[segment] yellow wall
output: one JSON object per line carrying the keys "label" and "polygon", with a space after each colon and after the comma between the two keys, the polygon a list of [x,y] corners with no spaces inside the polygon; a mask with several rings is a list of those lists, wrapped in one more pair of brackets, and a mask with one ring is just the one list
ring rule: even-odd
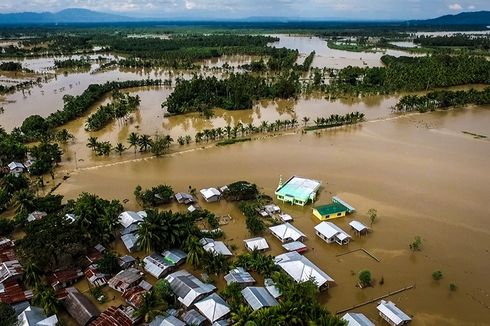
{"label": "yellow wall", "polygon": [[318,218],[318,219],[322,221],[331,220],[337,218],[343,217],[346,216],[346,211],[342,212],[340,212],[340,214],[338,217],[336,212],[336,214],[332,214],[328,216],[323,216],[319,213],[317,209],[313,209],[313,215]]}

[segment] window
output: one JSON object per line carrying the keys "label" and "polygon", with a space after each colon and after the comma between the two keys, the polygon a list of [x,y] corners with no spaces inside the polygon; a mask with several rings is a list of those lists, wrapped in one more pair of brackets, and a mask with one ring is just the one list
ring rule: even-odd
{"label": "window", "polygon": [[342,213],[337,213],[337,216],[341,216]]}

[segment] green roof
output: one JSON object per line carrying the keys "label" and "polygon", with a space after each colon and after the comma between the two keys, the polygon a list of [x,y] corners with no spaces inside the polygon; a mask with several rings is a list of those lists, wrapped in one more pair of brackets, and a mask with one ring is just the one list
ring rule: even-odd
{"label": "green roof", "polygon": [[314,209],[318,211],[320,215],[324,216],[348,211],[349,209],[343,205],[339,203],[331,203],[333,204],[329,204],[315,207]]}

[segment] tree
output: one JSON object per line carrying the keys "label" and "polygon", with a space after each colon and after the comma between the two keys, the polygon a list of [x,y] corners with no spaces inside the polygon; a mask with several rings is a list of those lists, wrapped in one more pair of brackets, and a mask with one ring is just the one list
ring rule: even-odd
{"label": "tree", "polygon": [[6,326],[18,326],[19,324],[16,313],[14,308],[9,305],[2,302],[0,302],[0,317],[1,325]]}
{"label": "tree", "polygon": [[160,299],[154,290],[151,290],[143,294],[143,298],[141,306],[135,311],[135,317],[142,317],[145,323],[148,323],[154,319],[157,315],[161,314],[166,310],[167,306],[165,302]]}
{"label": "tree", "polygon": [[173,140],[170,136],[166,135],[166,136],[156,135],[151,143],[151,152],[157,156],[159,156],[167,152]]}
{"label": "tree", "polygon": [[32,288],[33,287],[35,288],[39,283],[40,285],[41,277],[41,271],[38,266],[34,262],[30,262],[26,265],[25,269],[24,276],[23,275],[25,284]]}
{"label": "tree", "polygon": [[114,147],[114,151],[120,155],[122,155],[123,152],[126,151],[127,148],[121,143],[116,143],[118,144]]}
{"label": "tree", "polygon": [[97,263],[97,267],[100,272],[106,274],[111,274],[109,275],[115,274],[120,271],[120,265],[119,267],[118,257],[112,251],[108,250],[107,249],[104,253],[102,260],[101,260]]}
{"label": "tree", "polygon": [[142,135],[139,137],[138,144],[140,148],[140,152],[145,152],[151,147],[152,143],[152,141],[149,135]]}
{"label": "tree", "polygon": [[49,316],[58,313],[59,302],[53,289],[50,285],[44,283],[40,283],[34,290],[33,303],[43,308],[45,314]]}
{"label": "tree", "polygon": [[416,236],[414,240],[409,246],[409,248],[413,251],[420,251],[422,246],[422,240],[420,236]]}
{"label": "tree", "polygon": [[359,282],[361,286],[361,287],[370,286],[371,286],[372,282],[372,278],[371,273],[369,270],[362,270],[359,274]]}
{"label": "tree", "polygon": [[304,124],[305,128],[310,120],[310,118],[305,116],[305,117],[302,118],[302,120]]}
{"label": "tree", "polygon": [[149,221],[147,217],[143,222],[139,224],[138,229],[138,236],[137,245],[139,249],[149,253],[156,250],[158,246],[161,241],[158,230],[158,226],[154,225],[151,221]]}
{"label": "tree", "polygon": [[443,275],[444,274],[440,271],[436,271],[432,273],[432,276],[433,280],[438,281],[441,279],[442,279]]}
{"label": "tree", "polygon": [[251,321],[252,310],[248,305],[244,305],[243,304],[239,305],[238,309],[233,309],[232,311],[231,318],[232,316],[233,325],[239,326],[243,326],[247,325],[247,323]]}
{"label": "tree", "polygon": [[34,195],[28,188],[20,190],[19,191],[15,193],[14,198],[16,210],[16,213],[21,214],[19,213],[23,213],[27,214],[30,213],[35,209],[34,204],[34,200],[35,196]]}
{"label": "tree", "polygon": [[137,133],[133,132],[131,132],[128,137],[128,143],[131,145],[129,146],[134,148],[134,152],[136,153],[137,147],[139,143],[140,137]]}
{"label": "tree", "polygon": [[373,208],[372,208],[367,211],[369,212],[367,212],[371,223],[371,227],[375,221],[377,217],[377,210]]}
{"label": "tree", "polygon": [[186,240],[185,243],[185,247],[184,247],[187,252],[187,255],[186,262],[194,267],[199,266],[200,264],[200,259],[203,255],[204,254],[204,250],[197,237],[193,236],[189,236]]}
{"label": "tree", "polygon": [[86,146],[91,149],[95,149],[95,146],[96,148],[98,142],[98,138],[96,137],[90,137],[89,136],[88,141]]}

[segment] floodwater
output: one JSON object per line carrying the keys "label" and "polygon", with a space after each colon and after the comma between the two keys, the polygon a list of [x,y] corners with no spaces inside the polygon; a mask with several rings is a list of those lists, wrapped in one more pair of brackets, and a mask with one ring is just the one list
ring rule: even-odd
{"label": "floodwater", "polygon": [[417,55],[398,50],[384,49],[374,52],[354,52],[332,49],[327,46],[327,42],[323,38],[315,37],[295,36],[279,34],[280,35],[271,35],[281,38],[278,42],[272,43],[273,46],[280,48],[298,49],[302,57],[308,55],[313,51],[317,52],[311,67],[324,68],[335,68],[340,69],[349,66],[353,66],[364,67],[368,66],[373,67],[378,67],[382,66],[381,57],[386,54],[394,56],[412,56]]}
{"label": "floodwater", "polygon": [[[327,203],[332,195],[338,195],[356,208],[358,213],[334,222],[349,231],[347,223],[353,219],[369,224],[366,213],[369,208],[377,208],[378,216],[370,234],[361,238],[354,236],[352,242],[346,247],[325,243],[315,236],[313,227],[319,222],[311,215],[311,206],[296,207],[280,204],[283,210],[295,218],[294,224],[307,235],[308,257],[336,280],[336,286],[321,295],[321,300],[332,313],[410,285],[415,285],[414,289],[389,297],[414,318],[412,325],[490,325],[490,285],[488,281],[490,230],[487,221],[489,211],[486,205],[490,188],[490,176],[487,172],[490,161],[490,143],[488,139],[478,140],[461,132],[465,131],[490,136],[490,106],[411,115],[368,122],[315,134],[311,133],[287,135],[223,147],[213,147],[202,150],[193,150],[168,157],[139,159],[123,163],[114,158],[113,164],[97,167],[82,168],[72,173],[56,191],[70,199],[85,190],[107,198],[129,199],[126,209],[137,209],[132,192],[139,183],[143,188],[162,183],[171,184],[175,191],[184,191],[191,185],[197,188],[222,185],[238,180],[248,180],[257,184],[264,193],[272,196],[280,176],[300,175],[321,180],[323,185],[317,204]],[[243,250],[243,240],[248,237],[243,217],[233,203],[224,202],[209,204],[201,202],[202,206],[220,215],[230,214],[234,220],[224,228],[227,243]],[[377,282],[384,278],[384,284],[361,290],[355,287],[358,272],[363,269],[370,269]],[[365,313],[375,322],[381,324],[373,303],[355,310]],[[359,252],[337,258],[336,254],[363,247],[378,258],[378,262]],[[423,251],[412,253],[407,246],[418,234],[423,240]],[[279,241],[266,234],[273,255],[282,252]],[[443,280],[432,281],[431,273],[438,270],[443,271]],[[449,290],[450,282],[459,287],[453,292]]]}

